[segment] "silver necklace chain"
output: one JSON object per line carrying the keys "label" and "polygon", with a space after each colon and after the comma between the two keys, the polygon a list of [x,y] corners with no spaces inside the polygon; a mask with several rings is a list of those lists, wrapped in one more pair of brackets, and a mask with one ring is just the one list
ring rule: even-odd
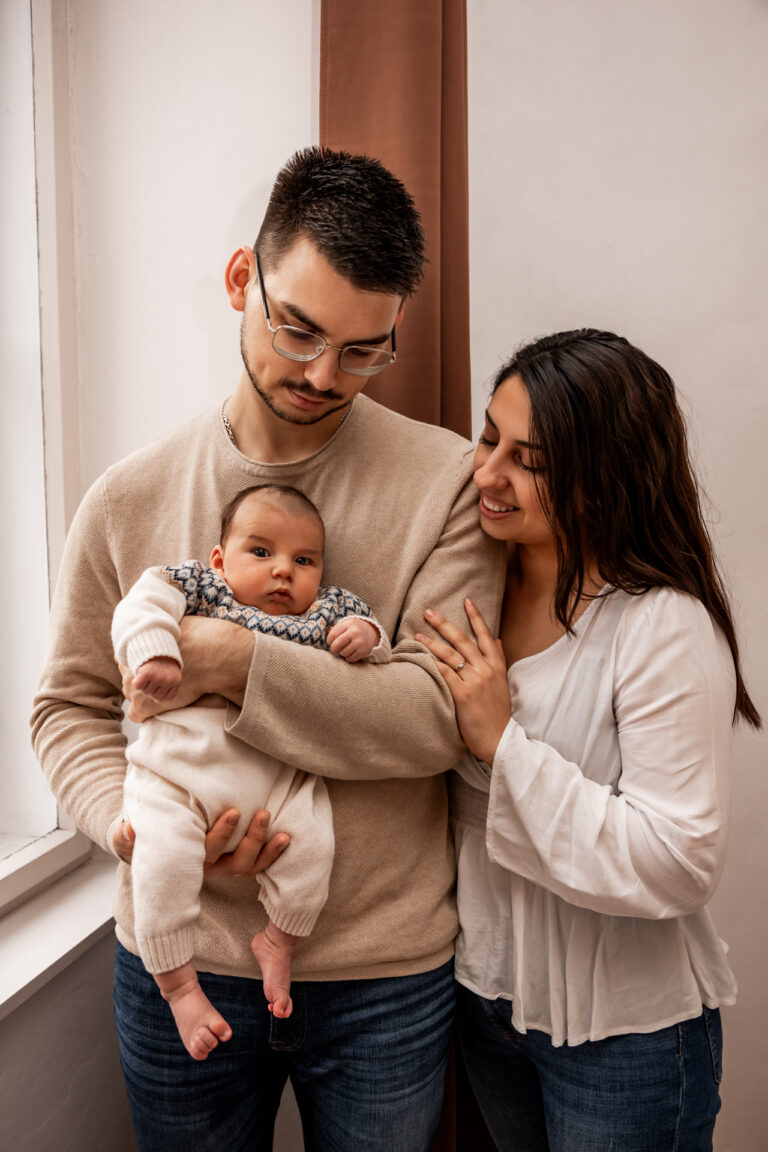
{"label": "silver necklace chain", "polygon": [[236,447],[236,442],[233,430],[227,415],[227,405],[232,396],[226,398],[222,405],[221,416],[226,432],[232,444]]}
{"label": "silver necklace chain", "polygon": [[[227,405],[233,396],[228,396],[222,404],[221,412],[221,416],[227,435],[233,446],[237,447],[235,436],[227,414]],[[351,399],[346,406],[342,418],[337,427],[336,432],[340,431],[350,414],[352,406]]]}

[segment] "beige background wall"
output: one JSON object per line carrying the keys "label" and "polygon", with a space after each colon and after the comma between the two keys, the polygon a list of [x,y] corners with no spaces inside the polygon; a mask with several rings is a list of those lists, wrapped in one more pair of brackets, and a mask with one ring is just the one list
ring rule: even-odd
{"label": "beige background wall", "polygon": [[[638,342],[670,369],[689,401],[698,452],[719,517],[713,527],[739,600],[751,687],[767,713],[766,612],[760,591],[766,556],[766,388],[762,379],[758,325],[766,313],[765,110],[768,8],[758,0],[646,0],[642,3],[468,0],[469,36],[473,381],[477,414],[483,408],[486,382],[502,356],[523,338],[584,323],[612,327]],[[74,444],[65,464],[79,493],[110,463],[232,391],[238,375],[237,319],[223,296],[223,267],[234,246],[252,241],[275,170],[295,147],[316,140],[317,0],[291,0],[279,10],[262,2],[190,0],[55,0],[64,91],[71,203],[73,376],[67,383]],[[738,736],[733,847],[715,910],[741,983],[741,1003],[726,1013],[727,1074],[718,1152],[751,1152],[761,1147],[767,1011],[763,983],[766,961],[765,740]],[[100,1088],[85,1105],[64,1074],[71,1065],[90,1083],[91,1051],[110,1051],[109,955],[101,946],[0,1025],[0,1049],[28,1069],[26,1111],[19,1109],[17,1081],[0,1077],[0,1113],[16,1117],[20,1140],[30,1110],[97,1135],[111,1116],[126,1124],[113,1048],[99,1066]],[[300,1146],[291,1117],[277,1145],[285,1152]],[[41,1019],[70,1045],[48,1051]],[[85,1000],[96,1007],[82,1030],[71,1012]],[[34,1147],[57,1148],[49,1126]],[[79,1135],[78,1147],[100,1147],[98,1136]],[[131,1148],[125,1132],[111,1146]]]}
{"label": "beige background wall", "polygon": [[[712,528],[734,591],[751,691],[768,724],[768,635],[764,572],[768,561],[768,389],[764,364],[764,336],[768,304],[768,157],[764,144],[768,95],[768,6],[758,0],[652,0],[618,4],[613,0],[518,0],[514,3],[468,0],[472,345],[476,422],[487,398],[486,384],[502,359],[521,341],[555,330],[591,325],[616,330],[641,346],[669,370],[687,401],[696,448],[713,508]],[[740,982],[740,1003],[725,1012],[724,1110],[717,1131],[717,1152],[754,1152],[768,1146],[764,1132],[768,1015],[765,975],[768,970],[768,851],[765,831],[768,794],[767,739],[740,732],[737,737],[732,837],[727,867],[712,910]]]}

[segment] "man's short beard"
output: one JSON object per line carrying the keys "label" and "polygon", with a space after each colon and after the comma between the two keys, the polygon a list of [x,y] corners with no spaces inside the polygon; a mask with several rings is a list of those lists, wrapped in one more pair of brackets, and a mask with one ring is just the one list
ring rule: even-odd
{"label": "man's short beard", "polygon": [[[272,398],[261,389],[254,374],[251,369],[246,356],[241,328],[241,353],[244,367],[254,389],[268,409],[277,417],[288,423],[307,426],[318,423],[337,413],[347,406],[349,401],[341,398],[331,391],[324,394],[326,399],[340,399],[340,404],[316,415],[309,412],[303,415],[288,414],[277,408]],[[306,387],[287,378],[277,381],[277,386],[283,386],[301,394],[307,391]]]}

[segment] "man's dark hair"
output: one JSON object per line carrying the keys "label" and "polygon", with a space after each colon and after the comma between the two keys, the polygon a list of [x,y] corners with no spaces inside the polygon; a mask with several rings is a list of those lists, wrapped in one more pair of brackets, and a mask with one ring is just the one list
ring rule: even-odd
{"label": "man's dark hair", "polygon": [[304,515],[316,520],[325,536],[324,524],[321,515],[312,501],[298,489],[285,485],[266,484],[251,486],[239,491],[223,510],[219,542],[223,547],[231,531],[234,517],[238,509],[246,498],[256,493],[274,496],[296,514]]}
{"label": "man's dark hair", "polygon": [[277,175],[255,247],[264,269],[272,269],[299,238],[307,238],[334,269],[360,289],[410,297],[423,276],[425,238],[414,202],[404,185],[375,158],[313,146],[296,152]]}

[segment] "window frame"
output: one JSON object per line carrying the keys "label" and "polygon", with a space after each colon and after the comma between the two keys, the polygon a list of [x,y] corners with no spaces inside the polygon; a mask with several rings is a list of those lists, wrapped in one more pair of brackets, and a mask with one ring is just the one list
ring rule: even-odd
{"label": "window frame", "polygon": [[[79,499],[75,270],[68,67],[68,31],[66,6],[54,0],[27,0],[32,61],[32,97],[36,194],[40,359],[48,592],[49,602],[62,554],[66,533]],[[0,915],[4,915],[92,857],[95,848],[57,804],[57,826],[0,861]]]}

